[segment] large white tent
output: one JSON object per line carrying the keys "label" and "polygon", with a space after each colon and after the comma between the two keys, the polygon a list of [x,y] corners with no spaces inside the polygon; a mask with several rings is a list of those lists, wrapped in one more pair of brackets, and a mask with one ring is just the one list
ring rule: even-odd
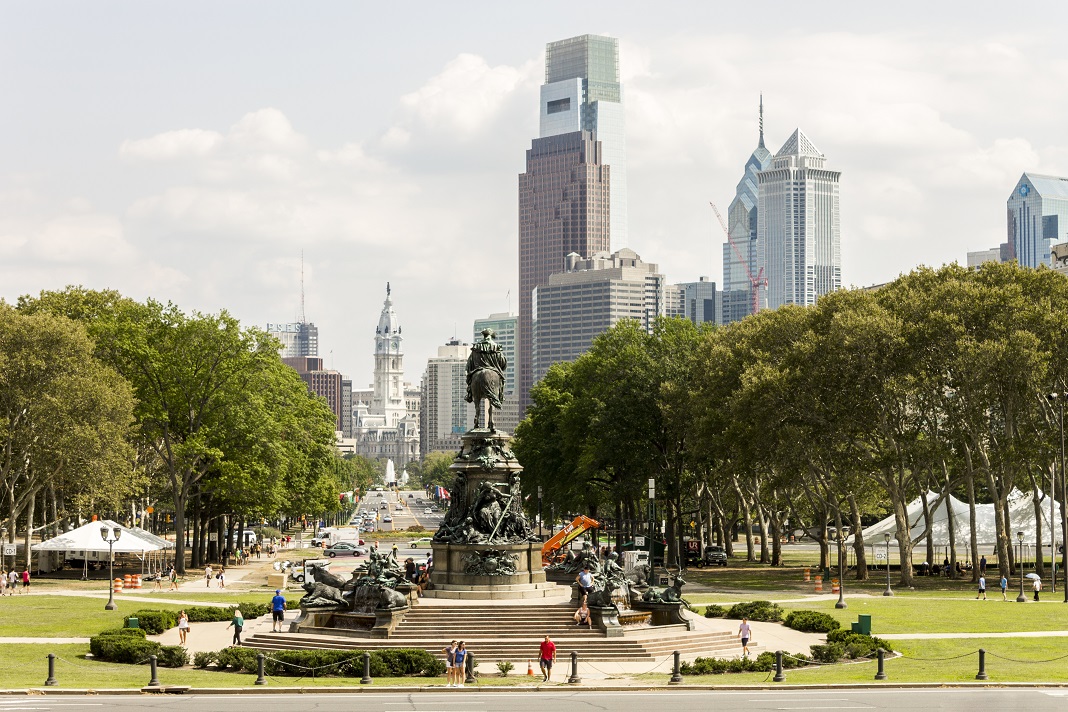
{"label": "large white tent", "polygon": [[[134,530],[122,526],[110,519],[92,522],[32,546],[34,552],[58,551],[63,552],[106,552],[142,554],[164,548],[161,544],[151,541]],[[102,526],[113,530],[117,528],[121,530],[121,535],[111,548],[102,537],[101,532]]]}

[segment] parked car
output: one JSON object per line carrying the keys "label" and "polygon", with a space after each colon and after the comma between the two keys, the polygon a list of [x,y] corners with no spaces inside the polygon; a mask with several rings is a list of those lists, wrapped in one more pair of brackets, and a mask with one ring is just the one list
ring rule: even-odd
{"label": "parked car", "polygon": [[384,502],[380,504],[380,509],[387,509],[388,511],[388,504]]}
{"label": "parked car", "polygon": [[728,566],[728,561],[726,551],[722,546],[714,545],[710,545],[706,547],[704,555],[704,565],[711,565]]}
{"label": "parked car", "polygon": [[433,540],[432,537],[423,537],[414,540],[410,542],[410,546],[412,549],[421,548],[429,548]]}
{"label": "parked car", "polygon": [[366,555],[366,550],[351,542],[338,542],[324,549],[324,554],[331,558],[339,556],[362,556]]}

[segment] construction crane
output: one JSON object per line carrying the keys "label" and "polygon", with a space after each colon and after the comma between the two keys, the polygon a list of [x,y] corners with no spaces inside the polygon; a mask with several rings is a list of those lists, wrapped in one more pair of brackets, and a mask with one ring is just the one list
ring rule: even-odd
{"label": "construction crane", "polygon": [[542,548],[542,557],[543,565],[548,565],[563,558],[560,549],[587,530],[600,526],[597,521],[583,515],[577,515],[574,520],[546,542]]}
{"label": "construction crane", "polygon": [[764,274],[764,266],[760,267],[758,274],[754,276],[748,263],[742,254],[738,246],[730,235],[728,227],[716,205],[709,201],[719,223],[735,255],[745,270],[748,279],[750,283],[752,304],[751,313],[756,314],[760,311],[759,294],[760,287],[768,288],[768,281]]}

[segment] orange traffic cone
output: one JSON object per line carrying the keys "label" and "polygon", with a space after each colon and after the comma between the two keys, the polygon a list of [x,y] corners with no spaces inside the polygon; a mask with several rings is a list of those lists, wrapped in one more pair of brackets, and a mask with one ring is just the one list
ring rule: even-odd
{"label": "orange traffic cone", "polygon": [[532,667],[532,662],[528,658],[528,670],[527,675],[529,676],[533,676],[534,674]]}

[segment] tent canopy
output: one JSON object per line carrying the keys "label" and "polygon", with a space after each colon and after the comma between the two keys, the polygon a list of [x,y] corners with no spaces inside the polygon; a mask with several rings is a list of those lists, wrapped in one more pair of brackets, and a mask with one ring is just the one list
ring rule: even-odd
{"label": "tent canopy", "polygon": [[111,520],[102,520],[89,523],[53,538],[42,542],[31,547],[32,551],[38,552],[53,551],[72,551],[105,552],[109,551],[109,544],[101,537],[101,528],[106,526],[110,529],[119,528],[121,532],[119,539],[113,545],[113,552],[118,553],[141,553],[158,550],[165,547],[144,538],[134,530],[122,526]]}

